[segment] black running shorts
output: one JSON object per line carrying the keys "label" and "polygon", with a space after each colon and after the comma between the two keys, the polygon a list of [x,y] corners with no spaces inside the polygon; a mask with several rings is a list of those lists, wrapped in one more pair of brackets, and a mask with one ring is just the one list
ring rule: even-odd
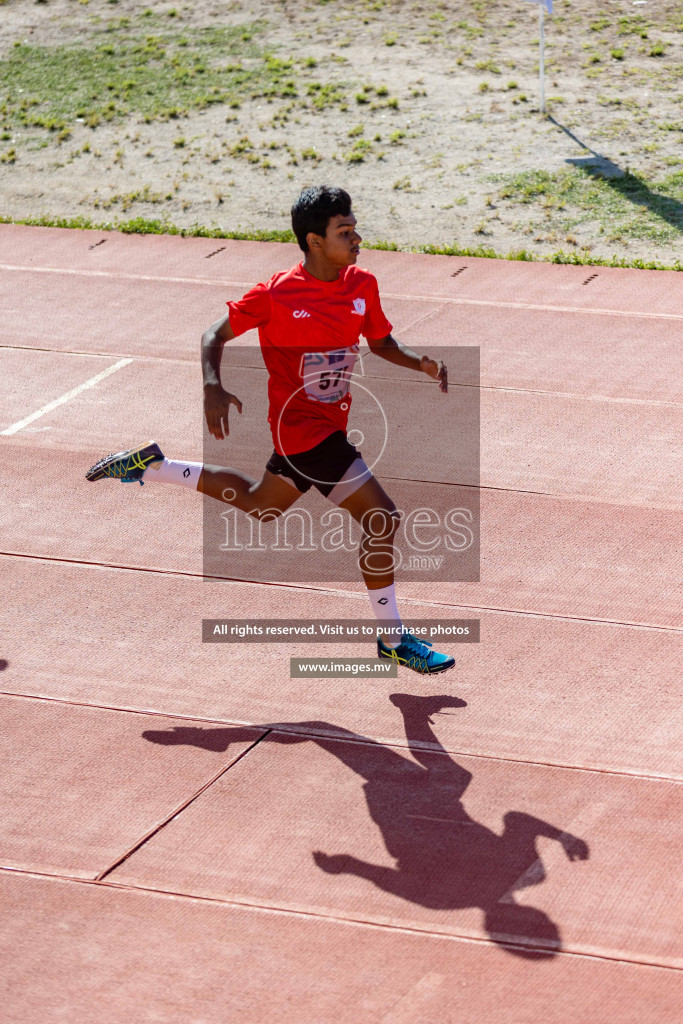
{"label": "black running shorts", "polygon": [[344,431],[338,429],[310,450],[285,456],[274,451],[265,468],[273,474],[283,476],[302,492],[307,492],[313,484],[326,497],[330,497],[333,490],[337,487],[336,495],[332,495],[332,500],[346,498],[372,475],[362,459],[361,453],[349,442]]}

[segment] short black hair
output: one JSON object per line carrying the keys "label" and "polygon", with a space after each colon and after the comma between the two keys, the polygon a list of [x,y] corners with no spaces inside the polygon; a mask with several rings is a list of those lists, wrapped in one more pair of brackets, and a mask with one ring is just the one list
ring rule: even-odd
{"label": "short black hair", "polygon": [[291,209],[292,227],[301,250],[306,254],[309,250],[306,238],[309,232],[325,237],[330,218],[338,215],[349,216],[352,203],[349,193],[338,187],[328,185],[308,186],[302,190]]}

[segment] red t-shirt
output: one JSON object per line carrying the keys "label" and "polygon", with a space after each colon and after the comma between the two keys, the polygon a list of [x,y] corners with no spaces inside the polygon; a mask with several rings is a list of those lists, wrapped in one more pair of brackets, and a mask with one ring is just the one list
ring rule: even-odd
{"label": "red t-shirt", "polygon": [[369,340],[381,339],[390,334],[392,327],[382,311],[376,279],[366,270],[353,266],[342,269],[337,280],[330,282],[319,281],[299,264],[285,272],[276,273],[267,283],[258,284],[240,300],[228,302],[230,327],[236,336],[257,327],[264,360],[269,373],[269,421],[276,452],[289,455],[309,450],[337,430],[346,430],[351,400],[349,389],[361,333]]}

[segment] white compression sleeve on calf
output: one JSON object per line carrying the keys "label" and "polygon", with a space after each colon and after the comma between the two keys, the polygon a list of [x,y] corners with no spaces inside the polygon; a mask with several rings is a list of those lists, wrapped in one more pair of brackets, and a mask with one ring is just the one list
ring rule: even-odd
{"label": "white compression sleeve on calf", "polygon": [[154,463],[149,466],[143,475],[145,482],[152,482],[169,483],[187,487],[196,491],[203,464],[194,462],[187,462],[165,459]]}
{"label": "white compression sleeve on calf", "polygon": [[391,633],[384,634],[384,644],[389,647],[397,647],[401,641],[403,629],[396,602],[395,585],[392,584],[386,587],[378,589],[368,589],[368,595],[379,625],[386,623],[387,627],[391,628]]}

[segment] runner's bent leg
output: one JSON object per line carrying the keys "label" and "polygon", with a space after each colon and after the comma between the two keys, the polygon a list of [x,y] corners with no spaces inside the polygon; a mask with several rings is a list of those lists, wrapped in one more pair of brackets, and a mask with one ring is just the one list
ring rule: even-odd
{"label": "runner's bent leg", "polygon": [[373,609],[378,620],[385,623],[393,632],[383,634],[383,641],[388,646],[398,646],[401,640],[403,629],[396,603],[394,584],[394,558],[393,539],[399,524],[399,514],[394,503],[375,478],[371,477],[338,505],[345,508],[363,528],[359,551],[359,563]]}
{"label": "runner's bent leg", "polygon": [[203,492],[223,502],[231,504],[260,519],[267,514],[272,518],[283,514],[302,494],[292,478],[278,475],[267,468],[259,482],[237,470],[189,461],[168,459],[155,441],[151,441],[146,445],[105,456],[87,471],[85,478],[92,482],[110,477],[125,482],[172,484]]}
{"label": "runner's bent leg", "polygon": [[394,584],[394,569],[393,538],[400,521],[395,505],[373,475],[347,498],[339,503],[339,507],[346,509],[363,528],[363,533],[359,550],[359,563],[364,580],[369,590],[385,588]]}
{"label": "runner's bent leg", "polygon": [[279,510],[283,514],[303,493],[284,478],[267,470],[259,482],[235,469],[204,464],[197,488],[201,492],[218,500],[232,505],[257,518],[265,511]]}

